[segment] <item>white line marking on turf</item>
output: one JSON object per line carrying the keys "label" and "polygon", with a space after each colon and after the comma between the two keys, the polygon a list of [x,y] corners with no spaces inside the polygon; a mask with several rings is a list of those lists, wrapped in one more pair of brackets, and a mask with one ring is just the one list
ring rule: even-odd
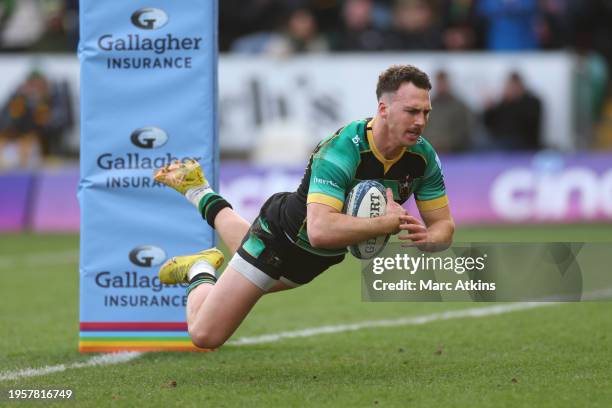
{"label": "white line marking on turf", "polygon": [[234,340],[227,343],[229,345],[241,345],[269,343],[291,338],[310,337],[319,335],[355,331],[369,328],[420,325],[436,321],[442,321],[460,318],[473,318],[489,316],[559,304],[554,302],[525,302],[523,303],[516,303],[442,312],[426,315],[393,319],[366,321],[357,323],[318,327],[305,329],[251,337],[245,337]]}
{"label": "white line marking on turf", "polygon": [[[463,318],[477,318],[559,304],[554,302],[525,302],[519,303],[497,305],[442,312],[425,315],[393,319],[367,321],[350,324],[324,326],[251,337],[245,337],[230,341],[226,344],[238,346],[276,342],[284,339],[317,336],[323,334],[329,334],[360,330],[369,328],[420,325],[432,322]],[[145,354],[138,352],[123,352],[96,356],[85,362],[65,365],[48,366],[40,368],[30,368],[12,372],[0,373],[0,381],[39,376],[70,369],[124,363],[135,359]]]}
{"label": "white line marking on turf", "polygon": [[52,373],[65,371],[69,369],[108,365],[118,364],[128,362],[141,356],[144,353],[138,352],[122,352],[120,353],[105,354],[96,356],[84,362],[75,363],[67,365],[63,364],[52,366],[47,366],[40,368],[30,368],[12,372],[0,373],[0,381],[11,380],[44,375]]}

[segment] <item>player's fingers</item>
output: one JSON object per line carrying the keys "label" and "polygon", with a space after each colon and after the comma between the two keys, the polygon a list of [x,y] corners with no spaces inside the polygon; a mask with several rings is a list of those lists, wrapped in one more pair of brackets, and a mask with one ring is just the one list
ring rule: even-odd
{"label": "player's fingers", "polygon": [[413,224],[422,225],[422,224],[416,217],[409,215],[406,211],[404,214],[400,215],[400,220],[404,223],[409,224]]}
{"label": "player's fingers", "polygon": [[413,224],[407,223],[405,224],[400,224],[399,229],[414,232],[426,232],[426,227],[422,225],[418,224]]}
{"label": "player's fingers", "polygon": [[391,203],[394,202],[393,196],[393,192],[392,192],[391,188],[386,188],[386,197],[387,203]]}

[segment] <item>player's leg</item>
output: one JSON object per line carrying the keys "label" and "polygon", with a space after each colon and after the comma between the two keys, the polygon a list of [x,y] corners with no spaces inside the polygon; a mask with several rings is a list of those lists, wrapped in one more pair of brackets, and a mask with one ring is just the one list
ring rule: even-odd
{"label": "player's leg", "polygon": [[[186,315],[188,323],[194,322],[194,320],[200,308],[211,291],[214,286],[210,284],[203,284],[193,289],[189,294],[187,302]],[[269,290],[266,291],[260,290],[265,294],[273,293],[295,288],[296,286],[287,284],[281,281],[277,281]],[[230,268],[227,268],[221,276],[227,275]],[[222,282],[230,281],[230,278],[226,278]],[[222,281],[220,277],[218,282]]]}
{"label": "player's leg", "polygon": [[[215,348],[223,344],[234,332],[260,297],[270,290],[278,291],[289,287],[260,271],[237,256],[232,261],[217,281],[217,270],[224,262],[223,254],[214,247],[196,254],[173,257],[162,265],[159,272],[160,281],[167,284],[189,283],[187,290],[188,297],[186,310],[189,333],[194,343],[200,347]],[[239,273],[235,268],[241,269]]]}
{"label": "player's leg", "polygon": [[250,224],[230,207],[226,207],[219,211],[214,220],[214,228],[218,233],[222,240],[225,244],[232,255],[236,252],[244,237],[247,233],[250,227]]}
{"label": "player's leg", "polygon": [[204,218],[217,232],[232,254],[234,254],[248,231],[250,224],[234,211],[229,204],[220,195],[213,191],[205,177],[198,162],[193,160],[182,162],[177,161],[157,170],[154,175],[155,180],[176,190],[187,198],[197,208]]}
{"label": "player's leg", "polygon": [[[212,248],[193,255],[179,256],[174,257],[165,262],[160,269],[159,274],[161,282],[168,284],[189,283],[187,290],[187,303],[186,314],[189,332],[194,344],[200,347],[215,348],[221,345],[235,330],[264,291],[239,276],[229,267],[217,283],[217,269],[223,264],[224,258],[222,253],[215,248]],[[218,290],[221,296],[213,294]]]}
{"label": "player's leg", "polygon": [[188,330],[193,343],[199,347],[208,348],[218,348],[227,341],[239,326],[255,304],[266,292],[230,266],[228,266],[215,285],[201,285],[189,295],[187,311]]}

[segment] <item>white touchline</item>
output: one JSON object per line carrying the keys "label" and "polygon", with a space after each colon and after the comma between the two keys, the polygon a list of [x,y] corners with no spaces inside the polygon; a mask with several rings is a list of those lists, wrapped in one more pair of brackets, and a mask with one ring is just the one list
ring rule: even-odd
{"label": "white touchline", "polygon": [[47,366],[40,368],[29,368],[11,372],[0,373],[0,381],[13,380],[17,379],[44,375],[56,372],[61,372],[68,369],[117,364],[127,362],[139,357],[144,353],[138,352],[123,352],[119,353],[105,354],[96,356],[84,362],[68,364],[63,364],[52,366]]}
{"label": "white touchline", "polygon": [[[435,313],[426,315],[406,317],[394,319],[376,320],[347,324],[324,326],[251,337],[244,337],[229,341],[226,345],[238,346],[276,342],[284,339],[317,336],[323,334],[329,334],[360,330],[369,328],[420,325],[432,322],[463,318],[477,318],[559,304],[555,302],[523,302],[517,303],[496,305]],[[128,362],[142,356],[143,352],[122,352],[96,356],[84,362],[24,369],[11,372],[0,372],[0,381],[13,380],[44,375],[56,372],[61,372],[70,369],[117,364]]]}
{"label": "white touchline", "polygon": [[524,302],[520,303],[507,304],[436,313],[425,315],[393,319],[366,321],[357,323],[318,327],[305,329],[251,337],[245,337],[234,340],[227,343],[229,345],[238,345],[257,344],[275,342],[283,339],[305,337],[310,337],[319,335],[360,330],[369,328],[407,326],[424,324],[436,321],[441,321],[462,318],[472,318],[488,316],[507,313],[514,311],[529,309],[557,304],[554,302]]}

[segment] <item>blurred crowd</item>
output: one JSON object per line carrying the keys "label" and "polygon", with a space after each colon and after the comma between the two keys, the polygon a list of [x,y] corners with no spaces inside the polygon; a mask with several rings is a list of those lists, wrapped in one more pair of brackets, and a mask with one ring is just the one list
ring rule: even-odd
{"label": "blurred crowd", "polygon": [[[467,50],[541,50],[571,48],[581,51],[592,50],[604,56],[609,62],[612,58],[612,2],[608,0],[219,0],[220,18],[219,26],[220,48],[222,52],[240,52],[282,54],[329,51],[442,50],[458,51]],[[78,0],[0,0],[0,51],[30,50],[58,50],[75,51],[78,40]]]}
{"label": "blurred crowd", "polygon": [[[280,57],[305,53],[402,51],[516,51],[573,50],[582,60],[581,68],[588,90],[582,98],[580,89],[576,93],[576,103],[589,106],[582,121],[587,124],[598,123],[612,146],[612,98],[608,79],[612,65],[612,0],[219,0],[219,47],[221,52],[264,55]],[[453,89],[452,79],[446,71],[430,73],[435,84],[431,99],[435,110],[425,134],[442,153],[483,149],[536,150],[542,147],[541,125],[544,108],[541,101],[527,86],[518,72],[509,73],[501,95],[487,102],[482,111],[474,113]],[[53,152],[54,141],[73,121],[66,84],[49,81],[42,72],[32,72],[7,99],[0,101],[0,160],[6,144],[17,145],[19,163],[25,163],[33,150],[39,149],[44,156]],[[0,52],[75,51],[78,43],[78,0],[0,0]]]}
{"label": "blurred crowd", "polygon": [[433,111],[423,135],[442,153],[473,151],[535,151],[544,147],[542,136],[542,103],[538,97],[528,89],[519,73],[511,72],[504,85],[502,94],[495,100],[489,100],[479,114],[472,112],[466,103],[453,90],[451,79],[446,71],[438,71],[433,79],[432,105]]}
{"label": "blurred crowd", "polygon": [[605,0],[221,0],[220,5],[220,46],[223,51],[279,53],[295,53],[313,51],[454,50],[534,50],[567,48],[594,49],[609,58],[612,54],[612,2]]}
{"label": "blurred crowd", "polygon": [[[494,52],[571,50],[580,58],[576,93],[576,136],[580,148],[612,147],[612,90],[610,84],[612,61],[612,1],[608,0],[222,0],[220,4],[220,50],[233,53],[287,56],[310,52],[442,51],[451,52],[479,51]],[[490,102],[473,120],[467,121],[481,130],[473,142],[463,138],[464,143],[452,143],[452,151],[487,146],[528,149],[537,149],[543,145],[538,128],[544,110],[538,98],[528,90],[517,73],[511,73],[499,100]],[[440,104],[458,104],[461,98],[439,89],[434,108],[435,116],[440,117]],[[524,141],[504,141],[509,135],[520,132]],[[429,133],[437,133],[438,119],[432,117]],[[527,119],[525,111],[530,106],[535,112]],[[440,80],[443,88],[448,81]],[[526,120],[517,123],[516,117]]]}

